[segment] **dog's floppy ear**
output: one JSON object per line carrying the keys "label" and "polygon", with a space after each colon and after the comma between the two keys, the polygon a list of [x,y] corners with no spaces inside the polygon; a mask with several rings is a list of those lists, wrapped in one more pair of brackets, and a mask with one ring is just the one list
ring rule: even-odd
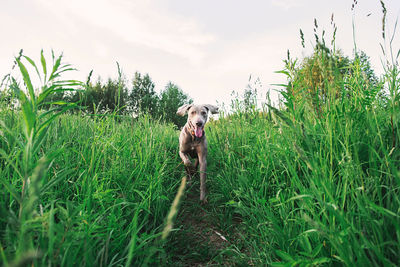
{"label": "dog's floppy ear", "polygon": [[193,105],[194,104],[186,104],[182,105],[181,107],[179,107],[177,111],[177,115],[184,116],[186,115],[188,111]]}
{"label": "dog's floppy ear", "polygon": [[213,114],[218,114],[218,109],[220,109],[216,106],[209,104],[205,104],[204,107]]}

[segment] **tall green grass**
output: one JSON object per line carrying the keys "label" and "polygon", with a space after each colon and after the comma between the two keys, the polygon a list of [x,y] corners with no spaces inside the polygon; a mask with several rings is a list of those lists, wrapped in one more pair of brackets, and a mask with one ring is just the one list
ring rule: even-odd
{"label": "tall green grass", "polygon": [[[335,63],[342,56],[333,48],[318,46],[315,54],[301,63],[288,57],[283,73],[287,75],[288,82],[282,91],[284,102],[279,108],[270,107],[259,112],[255,107],[257,101],[250,102],[245,99],[234,103],[234,112],[209,123],[205,129],[209,145],[208,174],[209,204],[202,208],[230,244],[216,253],[201,253],[178,233],[182,225],[171,226],[179,200],[185,202],[183,181],[169,217],[167,215],[184,173],[178,154],[178,130],[172,126],[145,116],[136,119],[110,115],[88,117],[82,114],[67,114],[70,103],[46,103],[45,92],[76,89],[83,85],[76,81],[62,81],[60,76],[52,78],[51,72],[71,69],[61,63],[61,57],[55,57],[50,69],[42,53],[39,68],[29,57],[16,58],[23,81],[11,80],[11,85],[20,101],[17,110],[1,109],[0,210],[0,261],[5,266],[90,266],[191,265],[187,262],[176,262],[180,258],[201,260],[198,255],[211,258],[203,258],[201,264],[300,266],[337,265],[374,266],[398,266],[400,262],[400,201],[399,100],[400,80],[397,56],[386,55],[385,74],[373,84],[365,75],[363,62],[358,57],[344,66]],[[40,77],[41,84],[36,91],[24,62],[30,64]],[[42,103],[53,107],[49,113],[41,109]],[[187,253],[197,257],[180,257],[177,253]],[[193,217],[191,223],[205,219]],[[204,222],[193,229],[207,226]]]}
{"label": "tall green grass", "polygon": [[245,248],[250,249],[259,264],[277,262],[293,265],[316,265],[322,263],[341,264],[362,266],[375,265],[398,265],[400,224],[399,211],[399,151],[391,147],[390,128],[389,120],[375,111],[365,112],[349,117],[335,110],[321,121],[305,120],[288,124],[278,116],[274,125],[264,118],[252,118],[253,122],[234,119],[223,119],[214,125],[210,150],[216,160],[213,187],[218,187],[218,191],[213,195],[217,203],[225,202],[225,208],[221,212],[221,221],[228,231],[236,215],[241,218],[242,240],[238,243]]}
{"label": "tall green grass", "polygon": [[[248,259],[247,264],[285,266],[341,265],[352,266],[398,266],[400,262],[400,175],[399,162],[400,158],[398,125],[400,78],[398,70],[398,54],[385,61],[385,73],[376,83],[366,78],[365,66],[357,57],[343,68],[335,62],[340,62],[340,54],[326,47],[324,42],[317,39],[315,53],[300,64],[288,56],[285,69],[280,72],[288,76],[288,83],[283,88],[284,105],[279,109],[270,106],[269,111],[262,113],[243,113],[239,111],[214,123],[208,136],[210,141],[210,152],[213,156],[212,166],[215,170],[213,184],[216,188],[211,203],[222,206],[218,211],[221,225],[232,239],[238,239],[235,246],[226,251],[227,255]],[[233,228],[238,217],[241,223]]]}
{"label": "tall green grass", "polygon": [[[147,118],[142,118],[136,121],[128,120],[117,122],[112,118],[101,118],[95,119],[77,116],[61,115],[55,124],[50,127],[49,132],[43,143],[42,150],[48,153],[62,150],[38,178],[37,185],[38,189],[37,204],[32,209],[32,218],[23,224],[27,225],[34,241],[34,248],[39,254],[35,262],[40,265],[50,264],[68,266],[73,266],[78,263],[83,266],[102,265],[129,265],[128,261],[139,263],[147,258],[147,249],[155,245],[155,239],[159,236],[173,196],[180,180],[181,173],[177,168],[179,161],[176,151],[177,132],[173,127],[153,122]],[[6,259],[12,259],[16,252],[14,248],[20,229],[17,213],[18,209],[15,197],[3,187],[2,202],[2,237],[1,242]],[[3,162],[1,177],[17,191],[21,191],[21,181],[15,178],[15,171],[10,165]],[[18,154],[18,147],[7,152],[11,155]]]}
{"label": "tall green grass", "polygon": [[[176,152],[177,131],[170,125],[164,125],[145,117],[135,120],[131,118],[98,117],[92,118],[79,115],[63,114],[73,104],[65,103],[46,103],[46,97],[57,91],[73,90],[76,85],[83,85],[76,81],[60,81],[56,76],[70,67],[61,63],[61,57],[55,58],[52,73],[47,72],[46,62],[42,52],[41,56],[42,74],[30,58],[24,57],[44,79],[39,90],[34,89],[29,72],[20,58],[16,58],[26,89],[22,88],[15,78],[11,78],[11,86],[17,94],[21,111],[1,110],[2,131],[1,140],[1,210],[1,262],[6,265],[24,265],[30,262],[35,265],[90,266],[127,265],[143,262],[151,263],[153,259],[147,259],[147,249],[157,250],[159,246],[155,240],[159,235],[180,175],[176,168],[179,162]],[[45,103],[54,106],[48,111],[42,111],[39,106]]]}

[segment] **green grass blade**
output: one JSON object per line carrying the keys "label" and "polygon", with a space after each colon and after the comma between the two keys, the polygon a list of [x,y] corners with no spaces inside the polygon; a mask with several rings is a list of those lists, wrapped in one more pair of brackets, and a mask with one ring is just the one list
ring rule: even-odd
{"label": "green grass blade", "polygon": [[39,78],[40,79],[41,79],[41,75],[35,63],[32,59],[27,56],[23,56],[34,68]]}
{"label": "green grass blade", "polygon": [[34,107],[33,107],[31,102],[26,98],[25,94],[21,91],[20,97],[21,103],[22,112],[24,121],[24,123],[26,138],[29,138],[31,135],[36,123],[36,114],[34,111]]}
{"label": "green grass blade", "polygon": [[47,97],[55,92],[55,89],[58,87],[54,84],[49,87],[48,88],[44,87],[45,91],[44,89],[39,95],[37,99],[37,102],[38,108],[46,98]]}
{"label": "green grass blade", "polygon": [[[4,179],[6,178],[0,175],[0,181],[10,194],[20,203],[21,201],[20,195],[18,193],[17,189],[11,184],[7,181]],[[22,176],[23,177],[16,166],[15,165],[9,158],[6,152],[2,149],[0,149],[0,154],[10,165],[15,171],[22,180]]]}
{"label": "green grass blade", "polygon": [[46,84],[47,80],[47,69],[46,62],[43,52],[43,48],[41,51],[41,63],[44,75],[43,82],[43,84]]}
{"label": "green grass blade", "polygon": [[36,99],[34,89],[28,72],[26,68],[22,62],[21,63],[20,59],[16,58],[16,61],[19,67],[21,73],[23,77],[24,82],[28,90],[29,96],[30,96],[30,100],[32,103],[33,110],[35,107]]}
{"label": "green grass blade", "polygon": [[136,246],[138,231],[138,217],[141,210],[141,208],[137,207],[132,221],[133,223],[133,229],[131,229],[131,239],[129,243],[129,247],[128,256],[125,266],[127,267],[132,265],[131,264]]}
{"label": "green grass blade", "polygon": [[[56,60],[53,66],[53,68],[49,78],[49,81],[53,81],[58,75],[57,76],[57,72],[59,69],[63,55],[62,53]],[[54,53],[53,56],[54,58]]]}

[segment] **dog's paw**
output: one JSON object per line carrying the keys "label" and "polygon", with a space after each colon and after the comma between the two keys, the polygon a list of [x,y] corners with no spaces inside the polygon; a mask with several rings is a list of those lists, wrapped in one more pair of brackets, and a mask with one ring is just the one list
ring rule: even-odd
{"label": "dog's paw", "polygon": [[187,165],[185,165],[185,167],[186,171],[189,176],[193,176],[196,172],[196,168],[191,164]]}
{"label": "dog's paw", "polygon": [[190,170],[190,175],[193,176],[196,174],[197,171],[193,166]]}
{"label": "dog's paw", "polygon": [[206,196],[206,194],[202,192],[200,194],[200,200],[202,205],[203,203],[203,205],[208,203]]}

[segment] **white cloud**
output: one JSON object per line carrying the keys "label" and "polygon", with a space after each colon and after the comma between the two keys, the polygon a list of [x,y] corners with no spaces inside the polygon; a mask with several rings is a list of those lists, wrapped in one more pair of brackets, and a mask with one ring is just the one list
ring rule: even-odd
{"label": "white cloud", "polygon": [[172,16],[154,4],[154,1],[138,1],[118,0],[114,1],[100,0],[92,0],[86,1],[74,0],[66,1],[58,0],[54,1],[38,0],[42,5],[52,10],[57,10],[57,14],[64,12],[63,17],[64,23],[68,25],[77,18],[81,21],[87,22],[96,27],[105,29],[104,34],[112,33],[126,42],[136,45],[141,45],[156,49],[182,57],[188,60],[192,63],[199,63],[205,56],[204,47],[209,44],[214,40],[214,36],[204,31],[196,21],[186,18],[176,16]]}
{"label": "white cloud", "polygon": [[[191,90],[190,94],[197,102],[209,102],[217,100],[219,103],[224,102],[229,104],[231,96],[230,93],[234,90],[241,93],[246,87],[249,81],[249,76],[252,75],[253,79],[260,78],[262,85],[261,92],[263,98],[269,89],[277,89],[277,86],[272,86],[271,84],[285,83],[286,79],[283,74],[277,74],[274,72],[283,69],[283,60],[286,55],[286,50],[281,44],[293,43],[297,36],[289,35],[277,32],[265,32],[263,33],[253,34],[244,39],[234,42],[223,42],[219,43],[220,48],[215,51],[209,53],[205,59],[206,64],[190,71],[186,71],[184,76],[180,75],[172,77],[182,88]],[[272,91],[272,95],[273,101],[277,102],[277,93]]]}
{"label": "white cloud", "polygon": [[284,9],[287,10],[292,8],[301,6],[301,0],[272,0],[271,3],[273,5]]}
{"label": "white cloud", "polygon": [[[260,77],[265,91],[270,88],[270,84],[284,82],[284,76],[273,72],[283,67],[282,59],[286,58],[286,52],[289,47],[293,57],[302,57],[304,51],[300,45],[299,28],[303,29],[307,48],[312,50],[313,30],[313,18],[318,18],[319,30],[327,29],[326,36],[331,36],[330,14],[335,13],[335,20],[339,29],[337,35],[337,46],[350,56],[352,52],[352,36],[350,4],[334,1],[328,5],[324,1],[298,0],[270,0],[268,4],[236,5],[226,1],[217,5],[212,1],[204,1],[200,4],[193,1],[133,0],[87,0],[83,1],[73,0],[35,0],[26,2],[23,7],[16,1],[8,1],[0,10],[0,26],[4,39],[0,53],[0,61],[6,63],[0,65],[0,75],[7,73],[12,63],[12,57],[23,47],[26,54],[36,59],[42,47],[48,54],[51,47],[57,52],[63,51],[67,61],[80,70],[71,78],[85,80],[90,70],[94,69],[94,78],[98,75],[104,78],[116,76],[115,60],[119,62],[129,79],[135,71],[149,73],[156,85],[156,89],[161,89],[170,80],[178,85],[198,102],[229,102],[231,91],[245,89],[250,73],[254,77]],[[379,2],[374,4],[361,1],[356,10],[356,32],[357,45],[371,56],[371,60],[379,65],[379,49],[381,12]],[[397,7],[387,9],[397,12],[399,4],[393,0]],[[362,19],[358,18],[357,14],[362,14]],[[253,12],[256,7],[260,12]],[[365,16],[371,12],[372,16]]]}

